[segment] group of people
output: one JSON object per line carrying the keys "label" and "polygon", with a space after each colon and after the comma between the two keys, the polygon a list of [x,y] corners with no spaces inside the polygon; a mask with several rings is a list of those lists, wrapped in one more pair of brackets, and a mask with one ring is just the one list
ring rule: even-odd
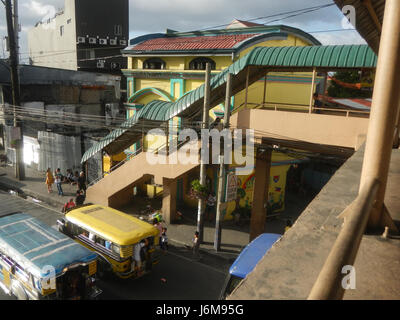
{"label": "group of people", "polygon": [[76,191],[75,200],[71,197],[62,209],[62,212],[65,212],[73,207],[83,205],[85,200],[87,187],[86,182],[86,178],[83,170],[79,175],[77,170],[74,175],[72,170],[68,168],[65,176],[61,173],[61,169],[59,167],[53,174],[50,168],[48,168],[46,174],[46,182],[48,193],[52,193],[52,186],[55,182],[59,196],[64,196],[64,192],[62,186],[63,183],[69,183],[72,185],[78,185],[78,190]]}
{"label": "group of people", "polygon": [[61,196],[65,195],[62,188],[62,183],[69,183],[72,185],[78,185],[78,189],[83,191],[85,194],[87,188],[86,183],[86,178],[83,170],[79,175],[77,170],[74,175],[71,169],[67,169],[66,177],[61,173],[61,169],[59,168],[54,172],[54,176],[50,168],[48,168],[46,174],[46,179],[45,183],[46,183],[48,189],[48,193],[52,193],[52,185],[55,183],[57,187],[58,193]]}

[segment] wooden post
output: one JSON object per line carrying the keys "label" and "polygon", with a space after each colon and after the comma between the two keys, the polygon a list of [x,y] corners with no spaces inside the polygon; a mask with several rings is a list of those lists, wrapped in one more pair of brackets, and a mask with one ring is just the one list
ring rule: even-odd
{"label": "wooden post", "polygon": [[329,73],[325,72],[324,82],[323,91],[323,96],[322,107],[325,107],[326,99],[325,100],[326,95],[327,85],[328,78],[328,74]]}
{"label": "wooden post", "polygon": [[309,108],[309,112],[311,115],[313,108],[314,97],[313,99],[315,83],[316,75],[316,69],[314,66],[313,70],[312,79],[310,98]]}
{"label": "wooden post", "polygon": [[248,66],[246,76],[246,82],[245,99],[245,109],[247,109],[248,99],[249,83],[250,66]]}
{"label": "wooden post", "polygon": [[268,73],[265,74],[264,85],[263,100],[263,107],[265,106],[266,100],[267,83],[267,79]]}

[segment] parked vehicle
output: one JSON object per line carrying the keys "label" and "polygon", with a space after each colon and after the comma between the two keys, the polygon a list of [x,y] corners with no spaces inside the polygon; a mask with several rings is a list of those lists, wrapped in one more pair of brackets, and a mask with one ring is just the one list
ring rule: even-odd
{"label": "parked vehicle", "polygon": [[[159,240],[159,230],[146,222],[114,209],[98,205],[89,205],[70,210],[65,214],[64,219],[58,221],[59,230],[70,237],[91,250],[95,251],[99,256],[99,268],[98,272],[99,276],[104,278],[111,274],[115,274],[119,278],[124,278],[138,277],[151,271],[153,263],[156,263],[152,255]],[[140,253],[140,264],[136,262]],[[134,252],[135,247],[138,251],[140,246],[140,252]],[[146,242],[146,245],[139,245]]]}
{"label": "parked vehicle", "polygon": [[270,249],[281,237],[281,234],[264,233],[259,236],[247,245],[242,251],[230,268],[229,273],[227,277],[220,295],[220,299],[222,300],[232,293],[233,291],[246,276],[252,271],[261,259]]}
{"label": "parked vehicle", "polygon": [[102,292],[95,285],[95,279],[97,267],[97,255],[64,235],[29,215],[24,213],[16,213],[0,217],[0,286],[7,294],[14,295],[21,300],[33,300],[50,299],[71,300],[92,299],[97,297]]}

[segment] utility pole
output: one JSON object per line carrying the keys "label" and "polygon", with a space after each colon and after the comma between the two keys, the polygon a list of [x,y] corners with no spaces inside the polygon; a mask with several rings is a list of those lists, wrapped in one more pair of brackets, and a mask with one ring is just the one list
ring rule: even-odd
{"label": "utility pole", "polygon": [[13,20],[14,26],[15,44],[15,49],[16,61],[17,67],[19,64],[19,31],[20,27],[19,27],[18,8],[18,0],[13,0]]}
{"label": "utility pole", "polygon": [[[203,114],[202,125],[202,129],[209,129],[209,120],[210,98],[210,87],[211,67],[210,63],[207,63],[206,66],[205,82],[204,89],[205,87],[204,98]],[[206,200],[204,199],[199,199],[198,204],[197,230],[199,233],[199,238],[197,244],[198,245],[203,242],[204,238],[204,216]],[[207,160],[202,158],[205,157],[201,157],[200,172],[200,184],[204,186],[206,185],[206,175],[207,165],[203,162]],[[203,141],[202,148],[203,148],[205,143]],[[207,148],[208,146],[208,140],[207,138]],[[205,150],[202,150],[204,155]]]}
{"label": "utility pole", "polygon": [[25,176],[23,161],[23,152],[22,154],[23,142],[22,137],[23,137],[21,128],[19,127],[16,115],[16,106],[20,106],[20,92],[18,70],[18,65],[16,51],[15,37],[14,30],[12,12],[11,0],[5,0],[6,14],[7,25],[9,42],[10,52],[10,68],[12,91],[12,101],[14,108],[14,122],[13,139],[17,140],[15,146],[16,152],[15,175],[18,180],[24,180]]}
{"label": "utility pole", "polygon": [[[224,147],[221,140],[221,147],[222,153],[220,156],[220,164],[219,175],[218,188],[217,199],[216,218],[216,222],[214,244],[214,248],[216,251],[220,251],[221,239],[221,219],[223,208],[222,209],[224,191],[226,187],[226,174],[229,165],[224,164],[225,160]],[[229,130],[230,124],[231,105],[232,87],[232,75],[230,72],[227,76],[226,89],[225,109],[224,120],[224,129]]]}

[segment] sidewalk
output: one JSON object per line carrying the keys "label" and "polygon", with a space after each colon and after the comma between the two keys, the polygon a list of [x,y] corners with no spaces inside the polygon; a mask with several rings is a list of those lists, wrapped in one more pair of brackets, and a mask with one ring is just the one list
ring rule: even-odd
{"label": "sidewalk", "polygon": [[[53,192],[49,194],[45,182],[45,174],[26,167],[25,171],[26,177],[24,181],[18,181],[15,177],[15,171],[14,167],[7,166],[5,167],[0,167],[0,188],[6,190],[12,190],[17,192],[22,196],[28,196],[41,201],[60,211],[65,203],[71,198],[74,198],[78,187],[67,184],[62,185],[64,196],[58,196],[57,189],[53,184]],[[249,243],[249,233],[248,226],[238,227],[232,222],[223,222],[221,251],[215,252],[213,245],[215,229],[211,222],[205,222],[204,229],[204,242],[200,247],[200,255],[204,254],[208,254],[218,258],[223,259],[228,262],[233,262],[240,252]],[[170,243],[180,246],[191,245],[191,241],[196,230],[196,216],[191,212],[183,212],[183,221],[179,224],[166,225],[168,229],[167,233]],[[120,210],[140,218],[140,211],[146,208],[145,198],[142,206],[136,203]]]}

